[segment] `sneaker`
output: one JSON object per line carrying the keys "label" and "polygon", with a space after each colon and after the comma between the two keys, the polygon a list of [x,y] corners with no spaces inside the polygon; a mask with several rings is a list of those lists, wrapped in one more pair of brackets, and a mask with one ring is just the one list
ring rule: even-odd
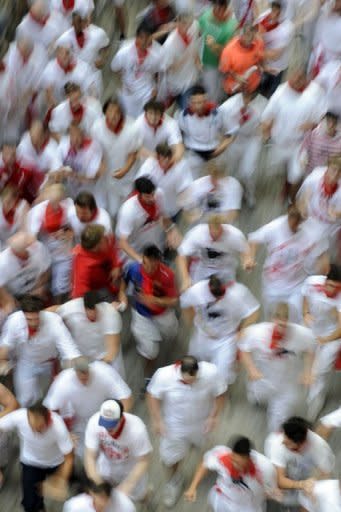
{"label": "sneaker", "polygon": [[172,508],[177,502],[182,492],[183,484],[183,478],[179,475],[175,475],[171,480],[166,483],[164,490],[163,500],[163,504],[168,508]]}

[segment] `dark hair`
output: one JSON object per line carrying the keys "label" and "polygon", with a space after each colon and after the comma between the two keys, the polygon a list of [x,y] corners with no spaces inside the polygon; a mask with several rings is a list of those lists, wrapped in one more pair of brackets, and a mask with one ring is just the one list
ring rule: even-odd
{"label": "dark hair", "polygon": [[196,375],[199,369],[199,367],[198,360],[193,356],[188,355],[188,356],[183,357],[181,361],[181,371],[182,373],[186,373],[192,376]]}
{"label": "dark hair", "polygon": [[134,184],[135,186],[136,191],[141,194],[150,194],[154,192],[155,192],[156,188],[154,184],[149,178],[145,177],[141,177],[137,179],[136,179]]}
{"label": "dark hair", "polygon": [[95,248],[99,244],[103,237],[105,233],[105,229],[103,225],[97,224],[88,224],[84,229],[81,235],[81,245],[83,249],[87,250],[91,250]]}
{"label": "dark hair", "polygon": [[90,290],[85,293],[83,297],[84,304],[84,308],[93,310],[97,304],[103,302],[102,297],[102,293],[99,292],[99,290]]}
{"label": "dark hair", "polygon": [[214,274],[210,276],[209,281],[209,287],[212,294],[216,297],[220,297],[224,295],[225,288],[223,283],[222,280],[216,275]]}
{"label": "dark hair", "polygon": [[335,264],[331,264],[330,267],[329,271],[327,275],[327,280],[335,281],[337,282],[341,282],[341,266]]}
{"label": "dark hair", "polygon": [[122,402],[121,401],[121,400],[113,398],[109,398],[108,400],[112,400],[116,402],[119,405],[120,409],[120,418],[122,418],[124,410],[124,407]]}
{"label": "dark hair", "polygon": [[158,247],[155,245],[149,245],[145,247],[143,251],[143,256],[154,260],[161,261],[162,257],[162,254]]}
{"label": "dark hair", "polygon": [[147,34],[151,36],[153,33],[152,27],[147,23],[144,21],[142,21],[138,26],[136,30],[136,36],[142,35],[143,34]]}
{"label": "dark hair", "polygon": [[90,479],[86,486],[88,491],[94,494],[99,494],[104,495],[108,497],[110,497],[112,492],[113,486],[108,482],[103,482],[99,484],[97,484],[91,480]]}
{"label": "dark hair", "polygon": [[328,111],[327,111],[325,115],[326,118],[329,118],[335,120],[333,121],[337,121],[339,120],[339,116],[336,112]]}
{"label": "dark hair", "polygon": [[309,427],[309,423],[304,419],[300,417],[294,417],[289,418],[282,426],[285,436],[292,441],[298,444],[302,444],[306,440]]}
{"label": "dark hair", "polygon": [[303,220],[302,214],[296,204],[292,203],[290,204],[289,205],[287,210],[288,212],[288,216],[290,216],[295,217],[301,220]]}
{"label": "dark hair", "polygon": [[207,92],[205,88],[203,86],[199,85],[196,85],[192,87],[190,91],[190,96],[200,95],[204,95],[208,93]]}
{"label": "dark hair", "polygon": [[230,4],[230,0],[211,0],[211,3],[216,6],[226,7]]}
{"label": "dark hair", "polygon": [[252,445],[250,441],[247,437],[241,436],[234,439],[231,447],[233,452],[239,455],[244,456],[250,456]]}
{"label": "dark hair", "polygon": [[165,108],[163,103],[158,101],[154,99],[150,100],[144,105],[144,110],[145,112],[150,111],[155,111],[161,113],[159,114],[163,114],[165,112]]}
{"label": "dark hair", "polygon": [[23,312],[32,313],[37,313],[44,309],[44,303],[39,297],[30,295],[26,294],[28,295],[23,295],[19,300],[20,305],[21,309]]}
{"label": "dark hair", "polygon": [[50,416],[50,412],[48,408],[44,405],[43,405],[42,401],[38,401],[27,408],[30,413],[44,417],[44,418],[46,422],[49,420]]}
{"label": "dark hair", "polygon": [[64,86],[64,91],[65,95],[67,95],[73,92],[80,91],[81,91],[81,87],[77,83],[73,82],[67,82]]}
{"label": "dark hair", "polygon": [[271,8],[275,7],[276,8],[280,10],[282,9],[282,5],[281,2],[274,0],[276,1],[272,1],[271,4]]}
{"label": "dark hair", "polygon": [[95,211],[97,208],[97,204],[94,195],[89,192],[85,191],[81,191],[76,197],[74,201],[74,204],[82,208],[88,208],[92,211]]}
{"label": "dark hair", "polygon": [[124,114],[124,110],[118,98],[114,97],[110,97],[104,102],[103,107],[103,113],[105,114],[107,110],[110,105],[117,106],[120,110],[121,114]]}
{"label": "dark hair", "polygon": [[171,146],[167,145],[169,144],[164,142],[159,144],[158,144],[155,149],[156,153],[161,156],[163,157],[170,158],[173,156],[173,152]]}

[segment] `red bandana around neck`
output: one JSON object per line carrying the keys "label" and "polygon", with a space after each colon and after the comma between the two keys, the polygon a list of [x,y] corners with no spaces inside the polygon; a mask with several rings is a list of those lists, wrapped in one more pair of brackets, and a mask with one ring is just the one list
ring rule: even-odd
{"label": "red bandana around neck", "polygon": [[106,118],[106,124],[110,131],[117,135],[122,131],[124,124],[125,119],[124,116],[123,117],[122,115],[120,119],[114,128],[109,122]]}
{"label": "red bandana around neck", "polygon": [[277,21],[273,21],[271,18],[271,14],[270,14],[264,18],[259,24],[261,29],[266,32],[269,32],[275,29],[279,26],[279,22]]}
{"label": "red bandana around neck", "polygon": [[15,215],[17,207],[19,203],[19,200],[17,200],[14,206],[5,212],[4,207],[2,207],[2,210],[3,216],[6,221],[9,225],[13,225],[15,219]]}
{"label": "red bandana around neck", "polygon": [[85,32],[82,30],[81,32],[77,34],[77,33],[75,34],[76,36],[77,43],[80,48],[83,48],[85,43],[86,38],[85,37]]}
{"label": "red bandana around neck", "polygon": [[233,480],[239,480],[244,476],[250,475],[253,478],[257,477],[257,470],[255,465],[251,459],[250,460],[249,465],[246,471],[242,472],[241,472],[233,466],[232,455],[229,453],[223,455],[219,457],[219,460],[222,464],[227,470]]}
{"label": "red bandana around neck", "polygon": [[63,226],[64,211],[61,205],[58,205],[56,209],[52,207],[51,203],[49,202],[46,208],[42,227],[45,232],[49,233],[53,233],[59,230]]}
{"label": "red bandana around neck", "polygon": [[70,103],[70,110],[74,121],[80,124],[84,115],[84,107],[81,103],[77,108],[73,108]]}
{"label": "red bandana around neck", "polygon": [[88,222],[93,222],[96,218],[99,212],[98,208],[96,208],[94,212]]}
{"label": "red bandana around neck", "polygon": [[328,298],[336,298],[341,291],[341,283],[336,287],[334,288],[333,292],[329,291],[324,283],[324,285],[318,285],[320,284],[314,285],[314,287],[315,289],[320,292],[325,294]]}
{"label": "red bandana around neck", "polygon": [[86,149],[91,145],[92,141],[92,139],[91,138],[87,138],[85,137],[81,143],[79,147],[72,146],[70,141],[70,148],[68,154],[68,155],[72,157],[76,156],[79,151]]}
{"label": "red bandana around neck", "polygon": [[6,65],[4,61],[2,60],[0,60],[0,73],[4,72],[6,69]]}
{"label": "red bandana around neck", "polygon": [[274,325],[272,332],[270,348],[272,350],[276,350],[280,349],[280,342],[284,340],[285,338],[285,332],[281,332],[277,325]]}
{"label": "red bandana around neck", "polygon": [[326,178],[326,174],[325,173],[322,179],[322,192],[325,197],[329,199],[335,194],[338,189],[338,182],[331,184],[327,182]]}
{"label": "red bandana around neck", "polygon": [[31,11],[30,10],[29,14],[32,20],[36,23],[42,27],[44,27],[46,24],[49,18],[49,15],[47,15],[43,18],[37,18],[33,12]]}
{"label": "red bandana around neck", "polygon": [[138,65],[140,66],[143,64],[149,53],[149,50],[140,48],[139,47],[135,41],[135,46],[137,54],[138,60]]}
{"label": "red bandana around neck", "polygon": [[63,6],[66,11],[69,11],[74,9],[75,5],[75,0],[62,0]]}
{"label": "red bandana around neck", "polygon": [[177,29],[177,32],[182,41],[187,48],[191,43],[192,41],[192,37],[187,33],[185,34],[179,31],[179,29]]}
{"label": "red bandana around neck", "polygon": [[12,249],[12,252],[16,258],[17,258],[22,262],[26,262],[30,257],[30,255],[28,251],[27,254],[25,256],[16,252],[16,251]]}
{"label": "red bandana around neck", "polygon": [[28,325],[27,328],[28,326],[28,333],[30,338],[34,336],[35,336],[38,331],[38,329],[36,328],[32,328],[32,327]]}
{"label": "red bandana around neck", "polygon": [[246,123],[246,122],[250,120],[251,116],[249,109],[248,111],[248,106],[246,106],[244,105],[240,110],[240,125],[242,125]]}
{"label": "red bandana around neck", "polygon": [[210,115],[212,111],[216,109],[217,106],[216,103],[212,102],[207,102],[204,107],[202,113],[199,114],[195,112],[189,106],[187,110],[190,115],[196,115],[199,117],[206,117]]}
{"label": "red bandana around neck", "polygon": [[115,439],[119,438],[122,433],[123,430],[125,426],[126,420],[125,416],[123,415],[120,422],[120,425],[117,431],[113,434],[111,434],[111,436],[114,440]]}
{"label": "red bandana around neck", "polygon": [[291,89],[296,92],[300,94],[304,92],[307,87],[308,84],[306,84],[300,87],[299,88],[294,86],[290,80],[289,79],[288,83]]}
{"label": "red bandana around neck", "polygon": [[57,57],[56,59],[59,66],[64,72],[64,73],[68,73],[72,72],[75,68],[76,66],[76,62],[72,61],[65,67],[61,62],[59,58]]}
{"label": "red bandana around neck", "polygon": [[157,221],[159,217],[159,210],[156,201],[150,204],[149,203],[145,203],[139,194],[137,194],[137,196],[139,203],[146,213],[147,213],[148,217],[146,221],[146,223]]}
{"label": "red bandana around neck", "polygon": [[155,7],[152,13],[152,17],[155,24],[160,25],[168,23],[170,20],[170,10],[169,6],[165,7]]}

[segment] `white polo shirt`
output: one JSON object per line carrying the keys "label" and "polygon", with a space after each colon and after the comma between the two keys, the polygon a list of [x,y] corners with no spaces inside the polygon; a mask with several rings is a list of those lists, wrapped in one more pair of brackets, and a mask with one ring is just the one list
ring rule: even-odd
{"label": "white polo shirt", "polygon": [[226,275],[230,278],[234,278],[238,265],[238,256],[246,251],[247,247],[247,242],[243,233],[238,229],[231,225],[227,224],[222,225],[223,232],[219,239],[213,240],[210,233],[208,224],[199,224],[187,232],[177,252],[182,256],[198,258],[193,275],[194,279],[197,276],[195,280],[204,279],[215,273]]}
{"label": "white polo shirt", "polygon": [[122,323],[120,315],[116,309],[111,304],[104,302],[96,305],[96,312],[97,316],[96,321],[92,322],[88,318],[85,311],[83,298],[78,298],[65,303],[58,308],[57,312],[61,317],[71,333],[74,340],[82,354],[94,359],[100,359],[104,357],[106,353],[105,340],[105,335],[120,334],[122,327]]}
{"label": "white polo shirt", "polygon": [[37,241],[30,245],[27,250],[29,254],[28,260],[23,260],[17,257],[9,247],[0,253],[0,287],[5,286],[13,295],[22,295],[29,292],[34,289],[39,278],[42,274],[48,270],[51,264],[51,259],[49,253],[44,245],[41,242]]}
{"label": "white polo shirt", "polygon": [[[52,111],[49,126],[50,131],[61,134],[66,134],[73,120],[73,116],[71,110],[69,100],[65,100],[54,108]],[[86,97],[82,99],[82,104],[84,111],[82,118],[79,124],[81,128],[85,130],[86,133],[90,133],[91,128],[97,119],[102,116],[102,111],[100,103],[94,97]]]}
{"label": "white polo shirt", "polygon": [[289,64],[290,51],[290,45],[294,35],[295,29],[294,23],[287,19],[281,22],[277,27],[269,31],[262,33],[261,36],[264,42],[266,51],[283,50],[280,56],[275,59],[267,59],[264,64],[266,69],[273,70],[277,74],[287,69]]}
{"label": "white polo shirt", "polygon": [[[190,41],[186,46],[177,29],[173,30],[168,36],[165,42],[162,46],[162,71],[166,71],[166,81],[168,92],[171,96],[175,96],[186,91],[196,83],[198,79],[199,73],[196,63],[200,50],[199,23],[195,19],[187,31]],[[181,63],[177,70],[172,69],[172,66],[176,66]]]}
{"label": "white polo shirt", "polygon": [[51,11],[47,21],[44,25],[37,23],[29,13],[24,16],[16,31],[16,36],[24,37],[44,46],[48,50],[52,50],[52,47],[57,39],[64,31],[68,29],[68,25],[64,17],[58,11]]}
{"label": "white polo shirt", "polygon": [[192,115],[188,109],[181,112],[178,117],[179,127],[183,133],[184,143],[187,149],[202,151],[213,151],[218,145],[223,134],[223,126],[221,116],[218,109],[214,108],[208,115],[198,117],[197,113]]}
{"label": "white polo shirt", "polygon": [[97,465],[97,469],[102,477],[106,477],[118,482],[128,474],[135,465],[140,457],[147,455],[152,452],[152,448],[146,426],[138,416],[127,413],[124,413],[125,421],[124,427],[120,434],[117,438],[113,438],[106,429],[98,424],[100,415],[99,412],[91,417],[87,425],[85,436],[85,447],[90,450],[94,451],[98,454]]}
{"label": "white polo shirt", "polygon": [[232,512],[245,511],[251,512],[262,510],[266,497],[265,493],[276,488],[276,481],[274,468],[269,460],[263,455],[253,450],[251,452],[251,460],[255,471],[250,471],[241,475],[244,485],[231,475],[230,464],[231,449],[225,446],[218,446],[213,448],[204,454],[203,465],[206,468],[217,473],[217,478],[215,488],[216,492],[221,495],[228,505],[226,509]]}
{"label": "white polo shirt", "polygon": [[311,329],[316,337],[321,336],[328,336],[337,330],[339,325],[338,317],[341,312],[341,292],[335,297],[328,297],[323,290],[326,280],[326,276],[319,276],[315,275],[307,278],[302,288],[302,294],[307,302],[309,312],[312,317]]}
{"label": "white polo shirt", "polygon": [[314,41],[315,45],[320,44],[323,52],[325,61],[329,61],[341,58],[341,19],[338,13],[326,12],[322,10],[315,28],[315,36]]}
{"label": "white polo shirt", "polygon": [[16,359],[31,365],[36,365],[58,357],[64,360],[71,360],[81,355],[76,346],[69,332],[63,323],[60,317],[55,313],[44,311],[40,311],[40,325],[38,331],[30,337],[26,317],[22,311],[18,311],[11,314],[8,318],[4,326],[1,341],[1,345],[6,347],[16,355]]}
{"label": "white polo shirt", "polygon": [[287,81],[279,86],[271,97],[262,115],[262,122],[268,122],[273,121],[271,132],[271,138],[275,144],[285,148],[291,145],[301,142],[304,136],[304,131],[299,127],[305,123],[319,123],[325,112],[322,92],[319,86],[313,82],[301,93],[297,92],[291,88]]}
{"label": "white polo shirt", "polygon": [[52,423],[46,431],[42,433],[37,433],[32,430],[28,421],[28,410],[23,408],[10,413],[0,419],[0,430],[7,431],[16,430],[20,439],[20,461],[24,464],[41,468],[53,468],[62,464],[64,460],[64,456],[72,452],[73,448],[72,441],[64,423],[60,416],[52,411],[51,416]]}
{"label": "white polo shirt", "polygon": [[85,385],[80,382],[74,369],[72,368],[62,371],[53,382],[44,401],[44,405],[51,410],[58,411],[62,417],[72,417],[74,422],[72,430],[75,432],[84,432],[88,421],[93,414],[98,411],[103,402],[108,399],[116,399],[120,400],[129,398],[131,395],[131,391],[127,385],[116,371],[111,367],[105,363],[100,361],[96,361],[90,364],[90,378],[89,383]]}
{"label": "white polo shirt", "polygon": [[82,233],[84,229],[87,225],[94,224],[98,224],[102,225],[105,229],[105,234],[112,234],[111,220],[109,215],[106,210],[102,208],[98,208],[95,217],[90,221],[86,223],[80,221],[76,213],[76,208],[73,202],[68,208],[67,217],[69,223],[74,233],[76,240],[79,241]]}
{"label": "white polo shirt", "polygon": [[[63,512],[96,512],[96,509],[94,507],[93,499],[90,495],[83,493],[85,494],[80,494],[66,501],[63,508]],[[133,503],[126,495],[115,489],[112,493],[109,504],[105,511],[106,512],[113,512],[117,511],[122,512],[136,512],[135,506]]]}
{"label": "white polo shirt", "polygon": [[259,310],[259,303],[251,293],[246,286],[236,282],[232,282],[228,286],[224,296],[218,300],[212,294],[209,289],[209,280],[203,280],[193,285],[181,295],[180,300],[181,308],[195,307],[195,315],[194,324],[202,333],[208,337],[219,339],[235,335],[241,322],[252,314]]}
{"label": "white polo shirt", "polygon": [[162,59],[161,47],[155,40],[148,49],[148,54],[142,63],[139,63],[136,47],[135,40],[128,40],[123,44],[115,55],[111,63],[111,70],[114,72],[122,72],[122,93],[126,95],[132,95],[136,101],[138,99],[142,107],[151,97],[152,93],[156,86],[155,79],[155,74],[160,71]]}
{"label": "white polo shirt", "polygon": [[274,324],[269,322],[263,322],[246,327],[243,332],[239,345],[240,351],[251,353],[256,366],[264,376],[264,379],[271,382],[274,386],[274,392],[282,392],[288,389],[297,388],[302,365],[301,354],[305,352],[313,352],[316,347],[314,336],[310,329],[299,325],[291,323],[287,325],[286,333],[284,339],[280,341],[278,349],[271,347]]}
{"label": "white polo shirt", "polygon": [[165,172],[160,166],[157,158],[150,157],[146,160],[137,173],[136,178],[143,177],[141,176],[147,177],[153,182],[155,186],[160,188],[163,192],[164,196],[164,206],[168,216],[171,217],[178,213],[182,206],[179,195],[185,192],[192,183],[193,181],[191,172],[186,161],[182,160],[174,165]]}
{"label": "white polo shirt", "polygon": [[17,158],[24,167],[32,168],[42,173],[46,173],[59,170],[62,166],[62,162],[58,150],[58,146],[55,140],[51,138],[48,141],[38,153],[32,144],[29,132],[25,132],[17,148]]}
{"label": "white polo shirt", "polygon": [[231,210],[240,210],[242,201],[243,191],[242,187],[237,179],[231,176],[226,177],[219,179],[217,185],[214,185],[210,176],[204,176],[193,181],[188,192],[188,209],[198,207],[205,213],[225,213]]}
{"label": "white polo shirt", "polygon": [[[261,117],[267,103],[267,100],[259,94],[245,107],[242,93],[238,93],[230,98],[220,105],[218,109],[220,113],[225,133],[237,136],[237,141],[247,143],[250,137],[260,136],[260,132],[259,129],[261,121]],[[241,122],[241,111],[242,107],[246,109],[245,113],[248,118],[245,122]]]}
{"label": "white polo shirt", "polygon": [[154,244],[161,248],[163,247],[163,228],[161,224],[162,217],[167,216],[165,211],[164,202],[164,194],[160,189],[156,189],[155,195],[155,199],[157,206],[155,219],[150,219],[147,213],[140,203],[136,194],[123,203],[118,213],[116,229],[116,234],[117,238],[126,237],[130,245],[138,252],[142,252],[144,247],[151,244]]}
{"label": "white polo shirt", "polygon": [[297,232],[293,233],[289,227],[287,215],[283,215],[268,223],[249,235],[249,241],[266,245],[267,251],[267,255],[264,263],[263,272],[264,285],[268,287],[272,295],[282,294],[290,292],[303,283],[309,274],[313,272],[315,262],[318,257],[328,249],[328,243],[320,237],[320,233],[309,220],[301,224]]}
{"label": "white polo shirt", "polygon": [[193,384],[188,385],[183,383],[180,366],[178,363],[166,366],[157,370],[153,376],[147,388],[148,393],[162,402],[162,416],[168,432],[176,432],[181,435],[187,435],[200,429],[202,430],[204,423],[211,413],[215,398],[223,394],[227,388],[226,384],[222,380],[215,365],[208,362],[200,362],[196,379]]}
{"label": "white polo shirt", "polygon": [[110,41],[105,31],[100,27],[91,23],[84,30],[84,43],[83,47],[80,46],[77,39],[74,27],[72,27],[61,35],[59,39],[57,40],[56,45],[69,46],[72,48],[74,54],[83,61],[89,64],[92,68],[97,69],[95,66],[95,62],[99,55],[100,50],[108,46]]}
{"label": "white polo shirt", "polygon": [[163,115],[160,125],[155,128],[148,123],[145,113],[143,113],[135,120],[135,125],[141,141],[141,145],[150,151],[154,151],[157,145],[162,143],[166,143],[170,146],[178,144],[182,142],[182,136],[177,121],[166,114]]}

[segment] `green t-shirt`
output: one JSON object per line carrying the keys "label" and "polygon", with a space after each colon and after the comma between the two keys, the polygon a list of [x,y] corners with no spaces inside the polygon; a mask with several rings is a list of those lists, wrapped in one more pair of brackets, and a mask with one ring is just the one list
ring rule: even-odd
{"label": "green t-shirt", "polygon": [[212,13],[212,9],[207,9],[201,16],[199,20],[200,30],[203,38],[202,61],[204,67],[218,67],[219,63],[219,56],[211,51],[206,44],[206,36],[210,35],[214,38],[217,44],[224,45],[232,38],[237,28],[238,24],[237,20],[233,16],[224,22],[218,22],[214,17]]}

